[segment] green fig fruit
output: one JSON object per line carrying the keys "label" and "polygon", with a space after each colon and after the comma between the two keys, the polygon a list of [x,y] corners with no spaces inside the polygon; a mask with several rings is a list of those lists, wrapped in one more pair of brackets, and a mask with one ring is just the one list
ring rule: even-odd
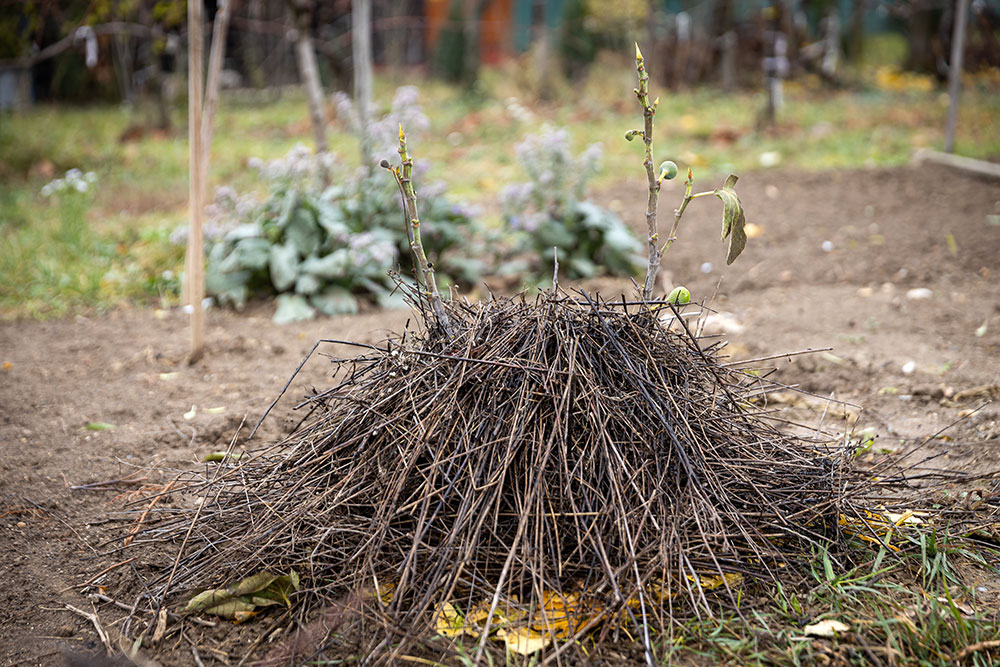
{"label": "green fig fruit", "polygon": [[670,293],[667,298],[667,302],[676,305],[681,305],[688,304],[692,298],[689,291],[685,286],[676,286]]}
{"label": "green fig fruit", "polygon": [[659,168],[660,172],[660,180],[670,180],[676,177],[678,170],[678,166],[672,161],[668,160],[663,162],[662,162]]}

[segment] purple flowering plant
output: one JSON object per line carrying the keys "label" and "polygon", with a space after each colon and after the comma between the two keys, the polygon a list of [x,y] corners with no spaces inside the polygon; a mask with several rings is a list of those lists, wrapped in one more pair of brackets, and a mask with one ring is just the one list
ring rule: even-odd
{"label": "purple flowering plant", "polygon": [[581,154],[574,156],[571,150],[569,132],[564,128],[547,125],[539,133],[528,135],[515,146],[515,156],[529,180],[508,186],[501,192],[504,220],[519,240],[518,250],[531,252],[535,258],[535,269],[539,275],[550,275],[554,249],[558,249],[560,269],[572,279],[586,278],[599,274],[632,275],[640,264],[641,244],[616,214],[600,207],[586,198],[586,184],[600,169],[602,146],[598,143],[590,145]]}
{"label": "purple flowering plant", "polygon": [[[251,158],[247,165],[255,169],[269,190],[263,199],[223,186],[217,190],[214,202],[208,207],[206,288],[219,302],[242,308],[253,294],[278,295],[277,321],[289,321],[313,317],[317,312],[327,315],[357,312],[360,298],[387,305],[395,302],[391,272],[398,271],[404,278],[410,275],[412,260],[395,187],[379,175],[346,168],[331,154],[316,154],[300,144],[280,159],[269,161]],[[422,218],[429,223],[424,241],[442,276],[454,282],[470,283],[477,278],[478,264],[462,253],[473,251],[477,224],[472,210],[448,199],[443,187],[428,187],[422,191]]]}

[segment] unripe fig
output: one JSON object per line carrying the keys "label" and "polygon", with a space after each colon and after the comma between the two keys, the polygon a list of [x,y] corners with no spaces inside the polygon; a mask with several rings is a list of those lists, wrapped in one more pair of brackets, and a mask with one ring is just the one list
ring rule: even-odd
{"label": "unripe fig", "polygon": [[683,286],[676,286],[670,293],[667,298],[667,302],[676,305],[682,305],[690,303],[691,296],[689,290]]}
{"label": "unripe fig", "polygon": [[661,163],[659,170],[661,180],[669,180],[675,178],[678,172],[678,166],[672,161],[668,160]]}

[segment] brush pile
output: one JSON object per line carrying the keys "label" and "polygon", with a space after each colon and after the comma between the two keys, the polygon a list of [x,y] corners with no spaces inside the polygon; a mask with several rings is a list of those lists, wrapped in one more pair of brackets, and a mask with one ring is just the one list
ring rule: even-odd
{"label": "brush pile", "polygon": [[388,630],[360,647],[364,652],[383,651],[403,637],[427,637],[442,622],[442,610],[480,610],[477,636],[519,618],[558,615],[546,600],[562,599],[562,640],[596,631],[601,638],[622,628],[635,637],[668,630],[673,618],[735,606],[738,590],[757,580],[791,582],[807,573],[813,545],[837,539],[838,519],[865,485],[836,450],[780,432],[749,399],[760,392],[760,379],[721,362],[717,348],[691,332],[675,306],[662,302],[609,302],[581,293],[548,292],[533,302],[497,297],[480,304],[447,303],[453,336],[443,334],[425,307],[423,333],[408,332],[350,360],[337,360],[340,384],[303,402],[310,415],[286,440],[187,480],[183,488],[204,498],[197,508],[167,510],[136,539],[184,543],[174,571],[151,583],[151,589],[181,603],[197,590],[232,583],[258,571],[298,572],[303,587],[291,597],[300,618],[361,591],[368,614]]}

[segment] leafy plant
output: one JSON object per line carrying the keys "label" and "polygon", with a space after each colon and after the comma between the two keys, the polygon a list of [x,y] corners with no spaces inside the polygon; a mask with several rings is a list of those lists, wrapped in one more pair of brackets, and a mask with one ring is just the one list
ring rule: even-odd
{"label": "leafy plant", "polygon": [[[675,210],[673,223],[667,238],[661,246],[657,226],[657,209],[659,192],[662,181],[673,179],[678,173],[678,166],[672,161],[668,160],[661,163],[657,173],[653,166],[653,120],[660,101],[658,96],[650,103],[648,88],[649,78],[641,51],[635,43],[635,55],[638,86],[634,91],[643,113],[644,128],[628,130],[624,136],[628,142],[640,136],[644,145],[644,158],[643,165],[646,172],[649,192],[646,211],[648,255],[647,269],[642,291],[642,298],[650,301],[663,253],[674,243],[681,218],[689,203],[695,198],[714,195],[723,202],[722,240],[729,239],[727,264],[732,264],[745,248],[747,237],[745,230],[745,213],[740,199],[734,188],[739,178],[731,173],[720,189],[692,194],[694,178],[692,170],[688,167],[684,198],[680,206]],[[687,290],[681,286],[671,293],[669,299],[676,305],[675,297],[680,289]]]}
{"label": "leafy plant", "polygon": [[[228,188],[219,188],[206,237],[209,241],[206,289],[220,301],[241,308],[254,293],[278,293],[277,322],[309,319],[319,313],[330,315],[357,312],[360,298],[371,298],[385,306],[394,300],[389,272],[396,266],[404,276],[413,269],[405,225],[399,211],[399,196],[392,184],[363,172],[338,172],[334,157],[314,154],[300,144],[285,157],[271,162],[250,161],[270,188],[263,202]],[[423,192],[424,219],[430,222],[426,239],[432,260],[445,280],[472,283],[478,276],[478,264],[457,252],[458,246],[468,246],[477,229],[470,210],[448,200],[442,187]],[[336,177],[329,188],[322,184],[330,174]]]}
{"label": "leafy plant", "polygon": [[531,249],[538,258],[536,269],[540,273],[546,272],[553,261],[554,248],[558,248],[560,267],[564,267],[569,278],[587,278],[603,272],[619,275],[632,275],[640,262],[640,243],[616,214],[598,206],[586,198],[586,183],[600,169],[601,144],[593,144],[575,158],[569,148],[569,135],[565,129],[545,125],[540,134],[526,136],[515,148],[517,159],[527,174],[529,181],[509,186],[502,193],[504,216],[509,227],[521,236],[521,249]]}

